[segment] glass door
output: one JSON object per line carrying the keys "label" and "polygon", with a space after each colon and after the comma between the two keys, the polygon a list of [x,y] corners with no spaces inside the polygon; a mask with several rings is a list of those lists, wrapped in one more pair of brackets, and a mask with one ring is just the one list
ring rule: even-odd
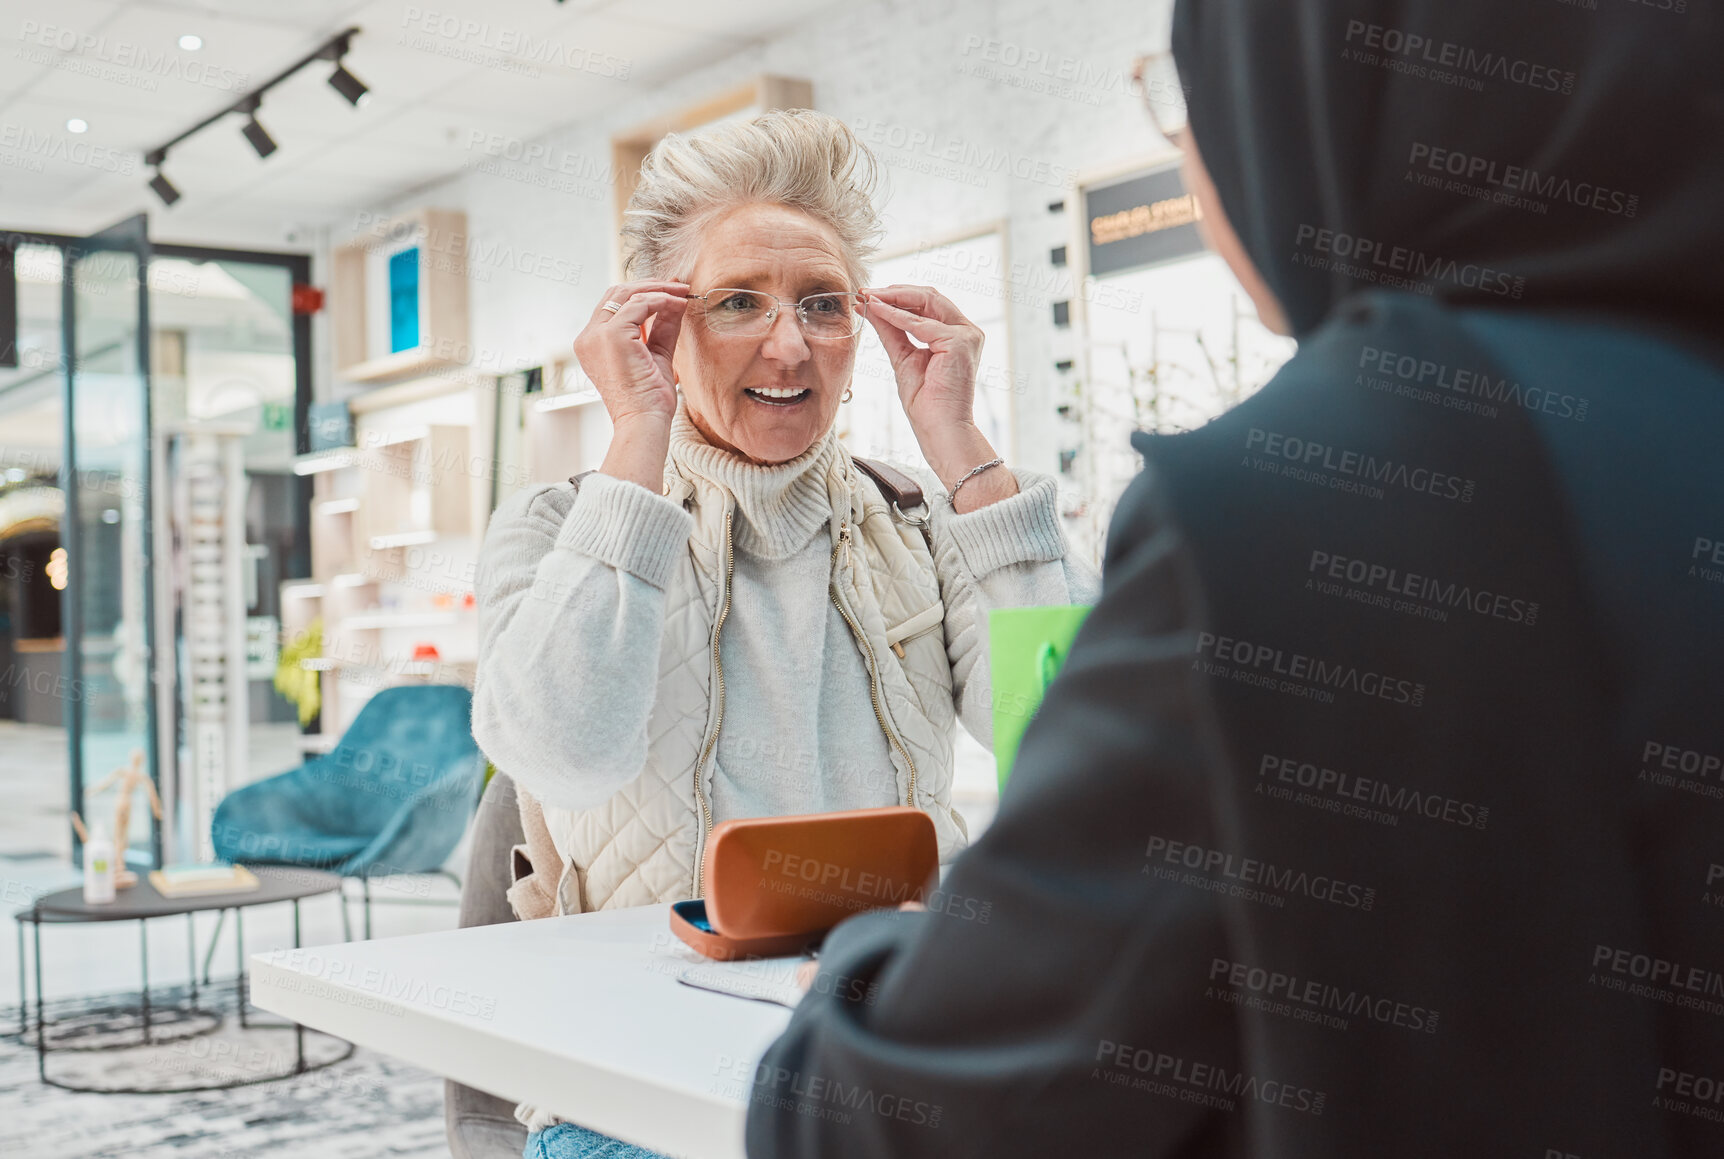
{"label": "glass door", "polygon": [[151,435],[149,381],[148,241],[146,219],[140,214],[68,248],[62,288],[68,345],[61,484],[66,500],[63,528],[68,567],[63,607],[66,621],[68,693],[66,707],[72,806],[91,824],[101,821],[117,842],[127,842],[131,867],[141,870],[158,863],[161,835],[150,808],[148,790],[129,774],[134,770],[155,779],[157,767],[151,576]]}

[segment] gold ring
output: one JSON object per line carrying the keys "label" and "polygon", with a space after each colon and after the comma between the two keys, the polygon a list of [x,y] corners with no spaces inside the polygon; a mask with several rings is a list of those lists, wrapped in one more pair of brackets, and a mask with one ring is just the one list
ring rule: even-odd
{"label": "gold ring", "polygon": [[602,308],[607,310],[614,314],[618,312],[623,308],[622,304],[609,300],[602,304]]}

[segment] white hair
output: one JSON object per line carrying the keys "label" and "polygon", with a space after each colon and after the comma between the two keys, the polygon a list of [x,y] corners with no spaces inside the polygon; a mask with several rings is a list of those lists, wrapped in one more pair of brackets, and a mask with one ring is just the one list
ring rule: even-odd
{"label": "white hair", "polygon": [[882,173],[877,158],[841,119],[808,109],[773,110],[750,119],[724,122],[688,134],[670,133],[659,141],[642,163],[639,181],[624,213],[625,276],[685,279],[696,258],[703,226],[713,218],[740,205],[757,203],[787,206],[803,212],[830,227],[838,236],[845,265],[855,289],[867,284],[868,261],[876,251],[882,230],[873,200]]}

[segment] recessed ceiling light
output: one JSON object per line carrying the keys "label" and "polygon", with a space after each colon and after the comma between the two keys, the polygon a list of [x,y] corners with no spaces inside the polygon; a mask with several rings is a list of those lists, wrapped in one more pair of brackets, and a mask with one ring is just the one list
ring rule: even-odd
{"label": "recessed ceiling light", "polygon": [[68,132],[75,134],[81,134],[87,131],[88,127],[88,123],[83,119],[74,117],[67,121],[65,126]]}
{"label": "recessed ceiling light", "polygon": [[204,44],[202,38],[194,34],[184,34],[178,40],[179,47],[184,51],[193,52],[200,50]]}

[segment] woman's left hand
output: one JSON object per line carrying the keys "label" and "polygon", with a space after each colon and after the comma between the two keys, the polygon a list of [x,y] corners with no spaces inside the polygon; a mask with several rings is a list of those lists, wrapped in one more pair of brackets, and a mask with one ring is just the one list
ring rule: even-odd
{"label": "woman's left hand", "polygon": [[[900,400],[927,463],[949,490],[973,468],[997,457],[994,450],[974,419],[974,394],[984,334],[948,299],[931,287],[896,286],[867,291],[867,316],[884,345],[895,374]],[[961,514],[1012,495],[1019,491],[1014,473],[1003,469],[978,475],[953,503]],[[911,340],[912,336],[926,345],[918,347]]]}
{"label": "woman's left hand", "polygon": [[[902,405],[918,437],[925,442],[950,428],[973,425],[974,391],[984,337],[982,330],[966,318],[950,300],[931,287],[897,285],[867,291],[867,317],[880,338],[893,368]],[[911,336],[926,345],[919,347],[912,343]]]}

